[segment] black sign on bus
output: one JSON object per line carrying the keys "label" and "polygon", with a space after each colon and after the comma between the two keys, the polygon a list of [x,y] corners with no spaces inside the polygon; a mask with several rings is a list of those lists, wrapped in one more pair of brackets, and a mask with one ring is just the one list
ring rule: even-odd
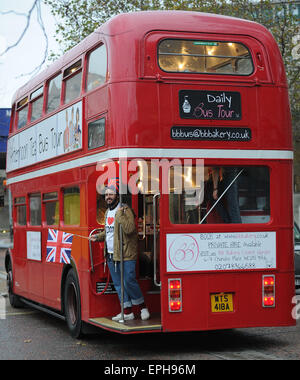
{"label": "black sign on bus", "polygon": [[222,127],[189,127],[173,126],[171,129],[171,138],[174,140],[183,140],[206,141],[250,141],[252,137],[250,128],[246,128]]}
{"label": "black sign on bus", "polygon": [[179,109],[180,117],[184,119],[194,119],[217,120],[241,120],[242,115],[241,112],[241,97],[239,92],[219,91],[209,91],[187,90],[181,90],[179,93]]}

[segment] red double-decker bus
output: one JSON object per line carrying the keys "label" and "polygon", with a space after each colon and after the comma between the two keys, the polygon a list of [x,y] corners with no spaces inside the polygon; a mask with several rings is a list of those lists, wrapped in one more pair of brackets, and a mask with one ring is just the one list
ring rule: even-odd
{"label": "red double-decker bus", "polygon": [[[271,34],[263,26],[244,20],[197,12],[158,11],[123,14],[113,18],[20,89],[14,96],[7,154],[7,175],[13,220],[13,248],[8,251],[5,259],[10,300],[13,306],[27,303],[66,319],[72,335],[78,338],[86,323],[122,333],[186,331],[262,326],[287,326],[295,324],[292,314],[294,287],[292,190],[292,163],[293,157],[289,103],[286,76],[279,50]],[[105,262],[103,246],[86,239],[104,226],[105,204],[102,191],[112,165],[121,179],[124,201],[131,206],[136,216],[139,252],[137,277],[151,315],[150,320],[112,321],[111,317],[119,312],[120,305]],[[46,252],[50,230],[73,235],[70,261],[50,259]]]}

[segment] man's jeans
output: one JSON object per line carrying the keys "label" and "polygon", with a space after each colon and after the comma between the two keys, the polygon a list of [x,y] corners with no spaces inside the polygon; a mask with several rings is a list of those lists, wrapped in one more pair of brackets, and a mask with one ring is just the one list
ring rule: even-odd
{"label": "man's jeans", "polygon": [[[136,264],[136,260],[123,261],[124,269],[124,308],[130,307],[133,305],[139,305],[144,302],[144,298],[138,283],[137,283],[135,270]],[[113,282],[115,288],[118,294],[119,299],[121,303],[121,281],[120,262],[116,262],[116,266],[114,260],[113,262],[109,255],[107,258],[107,262]]]}

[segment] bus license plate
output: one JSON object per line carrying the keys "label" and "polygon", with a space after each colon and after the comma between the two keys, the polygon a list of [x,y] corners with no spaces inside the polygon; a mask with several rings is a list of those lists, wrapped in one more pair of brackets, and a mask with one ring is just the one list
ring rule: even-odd
{"label": "bus license plate", "polygon": [[234,311],[233,306],[233,294],[231,293],[219,293],[215,294],[211,294],[211,311],[215,313],[216,312],[232,312]]}

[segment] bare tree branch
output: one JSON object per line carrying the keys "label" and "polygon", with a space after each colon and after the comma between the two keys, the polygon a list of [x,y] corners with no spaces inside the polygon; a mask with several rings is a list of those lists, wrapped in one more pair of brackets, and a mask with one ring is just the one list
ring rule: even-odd
{"label": "bare tree branch", "polygon": [[46,44],[43,57],[41,62],[30,72],[21,74],[19,77],[36,74],[41,68],[46,61],[48,54],[48,38],[42,16],[41,9],[41,0],[34,0],[32,5],[28,12],[29,13],[23,13],[12,10],[7,11],[3,12],[0,12],[0,15],[4,16],[13,14],[17,16],[26,17],[26,24],[24,28],[16,42],[8,46],[0,55],[0,57],[4,56],[7,52],[16,47],[20,44],[29,28],[34,10],[36,10],[37,20],[39,25],[41,29],[45,40],[45,44]]}
{"label": "bare tree branch", "polygon": [[31,8],[27,14],[18,13],[14,11],[10,11],[1,13],[2,14],[12,14],[24,16],[27,18],[26,26],[25,27],[17,41],[13,44],[9,46],[5,49],[3,53],[0,54],[0,56],[2,56],[8,52],[10,50],[15,47],[21,42],[27,31],[30,25],[30,22],[33,11],[40,0],[34,0],[34,2]]}
{"label": "bare tree branch", "polygon": [[11,14],[19,16],[23,16],[27,17],[27,14],[25,13],[18,12],[11,10],[7,11],[0,11],[0,14],[3,15],[7,15]]}

